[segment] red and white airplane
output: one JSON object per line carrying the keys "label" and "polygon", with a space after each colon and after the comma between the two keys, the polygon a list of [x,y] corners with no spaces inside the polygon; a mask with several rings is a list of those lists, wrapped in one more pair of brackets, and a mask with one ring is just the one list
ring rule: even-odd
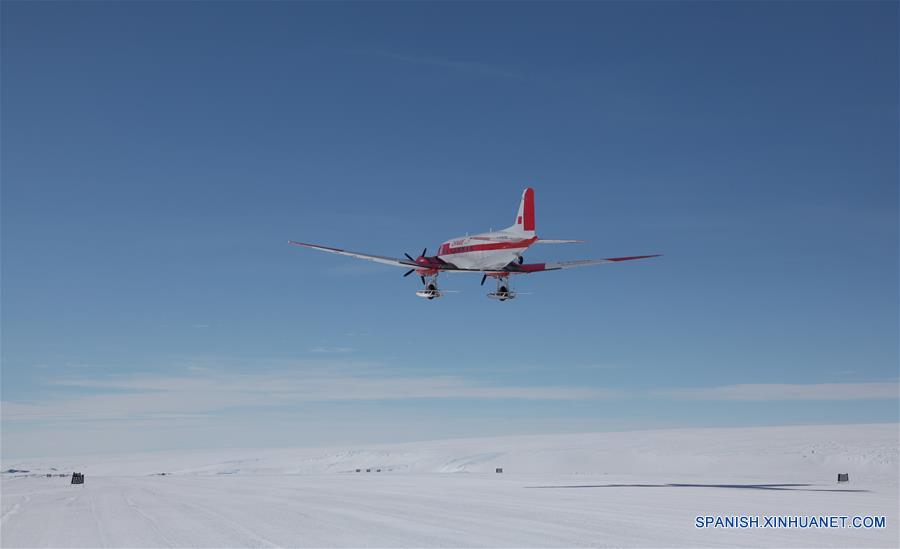
{"label": "red and white airplane", "polygon": [[661,254],[570,261],[551,263],[525,263],[522,255],[532,244],[559,244],[584,242],[579,240],[563,240],[541,239],[535,233],[535,222],[534,189],[526,188],[522,195],[515,223],[506,229],[451,239],[441,244],[436,255],[427,257],[427,247],[415,260],[408,254],[402,259],[359,253],[336,248],[293,241],[288,242],[294,245],[410,269],[402,276],[407,276],[415,272],[420,275],[424,289],[416,292],[417,296],[432,300],[445,294],[437,287],[437,277],[442,272],[466,272],[483,274],[481,285],[490,277],[497,280],[497,290],[486,295],[490,298],[504,301],[516,298],[517,294],[510,289],[509,275],[523,274],[657,257]]}

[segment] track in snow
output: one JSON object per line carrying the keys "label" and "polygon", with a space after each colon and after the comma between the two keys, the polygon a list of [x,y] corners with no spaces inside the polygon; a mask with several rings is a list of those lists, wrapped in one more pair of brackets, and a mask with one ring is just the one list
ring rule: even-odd
{"label": "track in snow", "polygon": [[[714,546],[727,545],[795,547],[854,546],[893,546],[898,538],[896,487],[773,482],[703,482],[697,479],[595,475],[426,474],[354,473],[324,475],[87,477],[85,485],[70,485],[65,478],[9,478],[3,480],[2,547],[406,547],[469,546],[516,547],[631,546]],[[851,514],[887,516],[888,528],[881,530],[697,530],[693,523],[697,514],[799,514]]]}

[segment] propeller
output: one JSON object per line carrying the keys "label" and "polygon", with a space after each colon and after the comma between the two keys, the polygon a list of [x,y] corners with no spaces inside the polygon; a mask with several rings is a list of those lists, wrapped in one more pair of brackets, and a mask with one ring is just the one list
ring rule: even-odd
{"label": "propeller", "polygon": [[[407,258],[414,263],[418,263],[418,260],[414,258],[407,253],[403,253]],[[411,274],[418,269],[414,268],[406,272],[402,277],[405,277]],[[427,252],[427,248],[428,247],[424,248],[420,258],[424,258]],[[424,285],[426,282],[424,276],[421,276],[422,282]]]}
{"label": "propeller", "polygon": [[487,278],[487,274],[484,274],[482,279],[481,281],[481,285],[483,286]]}
{"label": "propeller", "polygon": [[[407,253],[404,253],[405,257],[407,257],[410,261],[417,262],[417,259],[414,258]],[[420,258],[425,258],[425,257],[427,253],[427,248],[428,247],[424,248]]]}
{"label": "propeller", "polygon": [[[418,260],[414,258],[407,253],[404,253],[405,257],[407,257],[410,261],[414,263],[418,263]],[[413,268],[406,272],[403,276],[403,278],[413,273],[417,268]],[[420,257],[424,258],[427,252],[427,246],[423,251]],[[425,284],[425,280],[424,276],[421,276],[423,284]]]}

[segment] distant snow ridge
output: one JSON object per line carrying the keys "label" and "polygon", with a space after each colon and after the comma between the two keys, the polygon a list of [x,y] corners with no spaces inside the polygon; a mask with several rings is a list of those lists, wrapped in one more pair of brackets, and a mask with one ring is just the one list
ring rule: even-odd
{"label": "distant snow ridge", "polygon": [[489,452],[452,459],[444,465],[439,468],[439,472],[469,472],[471,470],[480,472],[482,468],[481,465],[485,463],[495,463],[500,461],[501,456],[505,456],[505,452]]}
{"label": "distant snow ridge", "polygon": [[695,429],[495,437],[447,440],[348,448],[261,449],[150,453],[129,456],[9,462],[2,465],[3,477],[78,470],[90,475],[174,474],[179,475],[280,475],[341,474],[379,470],[383,473],[492,473],[501,466],[507,474],[633,474],[727,476],[765,476],[775,479],[829,479],[839,472],[851,474],[851,479],[871,479],[898,484],[898,424],[866,425],[810,426]]}

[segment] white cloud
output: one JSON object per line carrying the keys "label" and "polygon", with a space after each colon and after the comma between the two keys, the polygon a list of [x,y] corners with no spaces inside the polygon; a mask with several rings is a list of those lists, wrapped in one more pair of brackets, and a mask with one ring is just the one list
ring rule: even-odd
{"label": "white cloud", "polygon": [[320,346],[309,349],[309,352],[316,353],[332,354],[333,353],[348,353],[354,351],[354,349],[349,347],[333,346]]}
{"label": "white cloud", "polygon": [[[288,406],[312,402],[401,400],[412,399],[491,399],[570,400],[622,397],[622,393],[613,390],[564,386],[518,386],[485,384],[456,376],[411,376],[375,377],[343,372],[333,373],[283,372],[245,374],[217,373],[211,370],[192,369],[191,375],[90,377],[73,377],[51,380],[46,383],[54,394],[32,402],[4,401],[2,410],[5,421],[38,420],[46,421],[138,419],[177,415],[195,416],[215,413],[234,408]],[[65,389],[78,388],[80,394],[72,395]],[[90,394],[82,394],[82,390],[90,390]]]}
{"label": "white cloud", "polygon": [[900,395],[900,385],[895,382],[872,382],[870,383],[834,383],[812,384],[741,384],[702,388],[689,388],[654,390],[655,395],[696,400],[763,401],[788,400],[860,400],[897,399]]}
{"label": "white cloud", "polygon": [[[275,409],[311,403],[363,401],[395,401],[419,399],[540,400],[566,401],[633,398],[744,401],[820,401],[898,399],[898,382],[802,384],[743,384],[712,387],[630,390],[568,385],[533,386],[490,383],[461,375],[422,375],[406,373],[370,363],[319,359],[303,361],[262,361],[256,369],[241,368],[242,373],[235,373],[228,361],[206,365],[191,364],[176,374],[108,375],[94,374],[48,378],[44,384],[45,391],[37,399],[2,401],[3,421],[41,421],[50,422],[142,420],[165,418],[195,418],[215,416],[234,409]],[[319,352],[347,352],[334,347]]]}

